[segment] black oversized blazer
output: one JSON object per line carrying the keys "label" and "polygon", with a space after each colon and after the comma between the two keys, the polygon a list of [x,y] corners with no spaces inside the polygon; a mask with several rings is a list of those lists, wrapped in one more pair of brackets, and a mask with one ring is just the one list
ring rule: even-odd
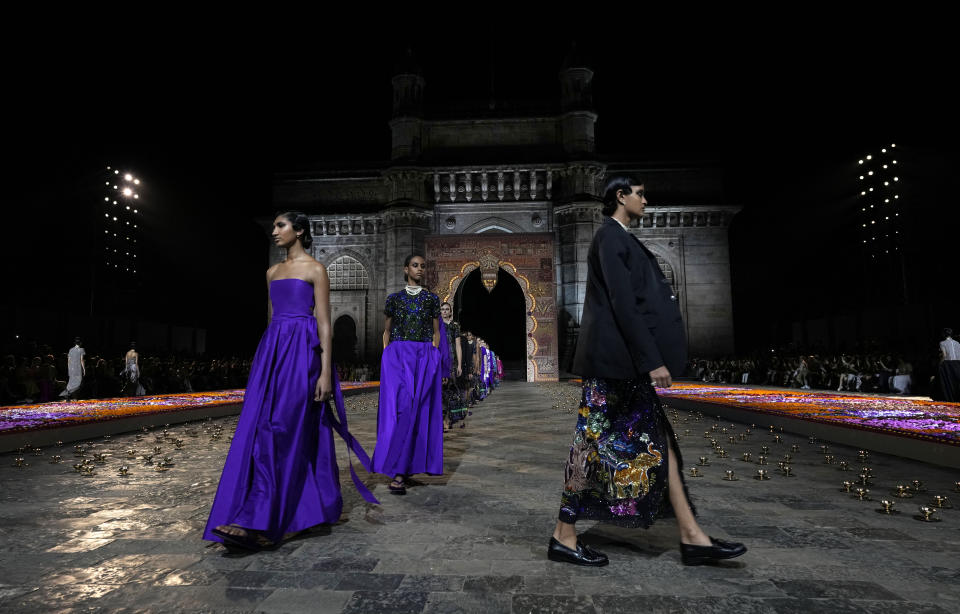
{"label": "black oversized blazer", "polygon": [[678,299],[652,253],[634,236],[609,216],[595,234],[588,252],[588,272],[582,317],[572,371],[584,377],[598,377],[614,379],[647,378],[650,371],[664,365],[675,378],[684,371],[687,355],[687,343]]}

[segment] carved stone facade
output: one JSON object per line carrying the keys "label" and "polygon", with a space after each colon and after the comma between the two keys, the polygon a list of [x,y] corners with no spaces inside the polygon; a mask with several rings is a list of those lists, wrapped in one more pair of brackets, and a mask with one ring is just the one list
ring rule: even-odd
{"label": "carved stone facade", "polygon": [[[384,297],[403,288],[402,267],[404,256],[415,251],[427,254],[429,279],[442,298],[485,258],[517,279],[526,294],[528,328],[527,380],[555,380],[569,363],[582,312],[588,247],[602,219],[600,195],[606,175],[624,171],[643,178],[651,201],[636,233],[657,257],[680,299],[692,354],[709,357],[734,351],[727,228],[738,207],[722,205],[721,177],[715,168],[684,165],[649,165],[605,161],[595,153],[594,122],[590,89],[593,71],[575,62],[561,70],[561,114],[556,116],[441,120],[424,117],[422,99],[426,83],[409,60],[394,77],[394,111],[391,162],[371,168],[324,170],[278,174],[274,186],[274,207],[306,211],[313,221],[314,256],[329,267],[344,273],[331,292],[332,317],[350,316],[356,324],[360,354],[373,364],[380,360]],[[486,272],[485,283],[496,279],[495,272]],[[519,158],[538,161],[520,164],[511,161]],[[275,249],[270,260],[282,257]]]}

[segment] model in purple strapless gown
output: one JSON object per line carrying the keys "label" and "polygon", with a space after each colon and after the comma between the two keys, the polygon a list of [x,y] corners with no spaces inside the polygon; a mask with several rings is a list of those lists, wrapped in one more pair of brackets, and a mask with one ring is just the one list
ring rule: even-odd
{"label": "model in purple strapless gown", "polygon": [[[333,435],[336,429],[368,470],[370,465],[367,455],[346,429],[346,417],[335,368],[332,373],[337,417],[331,404],[314,402],[314,390],[321,371],[320,344],[314,310],[314,290],[310,283],[300,279],[281,279],[270,282],[273,315],[255,354],[240,416],[204,534],[204,540],[224,541],[211,531],[218,526],[232,524],[257,532],[275,544],[284,534],[302,530],[319,524],[337,522],[343,509]],[[355,485],[367,501],[377,502],[355,474],[351,465]]]}

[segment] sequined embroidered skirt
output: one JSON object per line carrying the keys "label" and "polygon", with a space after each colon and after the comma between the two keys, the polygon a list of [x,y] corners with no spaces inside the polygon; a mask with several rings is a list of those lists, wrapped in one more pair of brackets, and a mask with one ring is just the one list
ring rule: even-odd
{"label": "sequined embroidered skirt", "polygon": [[[581,404],[573,442],[566,465],[564,490],[561,499],[560,520],[570,523],[585,519],[596,520],[627,527],[649,527],[657,518],[674,515],[668,497],[668,470],[667,447],[675,438],[653,385],[636,379],[622,380],[592,378],[584,380]],[[680,471],[682,477],[682,464],[677,447],[673,446]]]}

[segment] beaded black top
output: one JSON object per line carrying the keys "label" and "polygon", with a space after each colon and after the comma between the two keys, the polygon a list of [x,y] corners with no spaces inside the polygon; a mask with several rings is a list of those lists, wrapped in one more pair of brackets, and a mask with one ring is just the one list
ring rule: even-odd
{"label": "beaded black top", "polygon": [[391,317],[390,341],[406,341],[431,342],[433,338],[433,320],[440,317],[440,300],[436,294],[424,289],[414,296],[404,290],[387,296],[384,312],[386,316]]}

